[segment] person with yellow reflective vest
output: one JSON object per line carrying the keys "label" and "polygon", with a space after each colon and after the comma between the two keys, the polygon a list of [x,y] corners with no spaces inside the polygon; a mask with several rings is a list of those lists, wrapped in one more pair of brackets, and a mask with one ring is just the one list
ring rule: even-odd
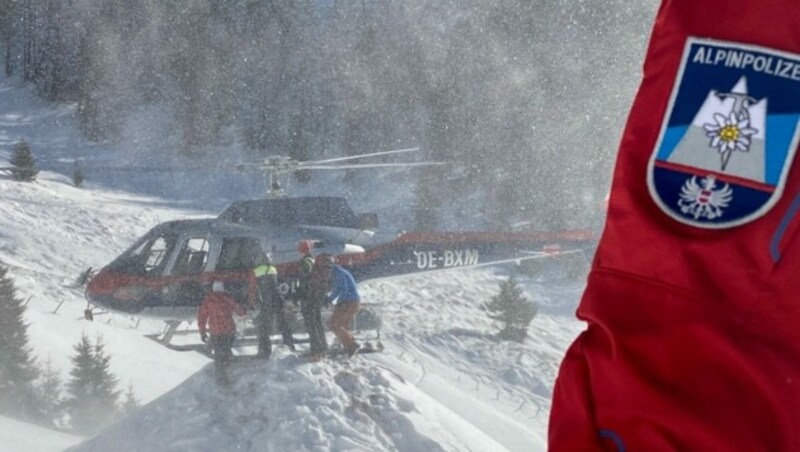
{"label": "person with yellow reflective vest", "polygon": [[277,322],[277,328],[281,331],[283,344],[294,350],[294,342],[291,327],[285,314],[284,307],[285,301],[283,296],[278,289],[278,276],[277,267],[273,265],[269,255],[262,252],[257,256],[254,268],[251,275],[254,280],[250,287],[255,287],[255,305],[259,310],[259,315],[254,319],[258,337],[258,348],[257,357],[267,359],[271,354],[270,330],[273,323]]}
{"label": "person with yellow reflective vest", "polygon": [[321,311],[328,285],[327,276],[323,276],[323,281],[319,283],[320,276],[315,268],[315,259],[311,253],[313,243],[309,240],[300,240],[297,245],[297,251],[302,257],[299,263],[299,275],[296,293],[301,305],[301,311],[306,329],[309,337],[309,356],[311,360],[318,360],[324,357],[328,348],[321,316]]}

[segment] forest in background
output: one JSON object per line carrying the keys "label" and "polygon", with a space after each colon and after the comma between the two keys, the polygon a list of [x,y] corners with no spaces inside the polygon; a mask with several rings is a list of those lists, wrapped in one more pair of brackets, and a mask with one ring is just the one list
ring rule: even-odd
{"label": "forest in background", "polygon": [[413,173],[416,223],[421,230],[435,226],[441,206],[468,193],[479,193],[482,201],[473,208],[498,228],[525,221],[536,227],[586,226],[607,192],[617,144],[640,72],[640,63],[656,1],[506,0],[354,0],[350,1],[278,0],[0,0],[0,36],[4,49],[4,71],[35,85],[40,96],[50,101],[74,104],[81,129],[97,142],[132,142],[138,136],[160,136],[163,147],[141,150],[140,155],[174,153],[190,163],[193,157],[223,156],[232,151],[258,158],[282,154],[305,160],[419,146],[425,159],[451,163]]}

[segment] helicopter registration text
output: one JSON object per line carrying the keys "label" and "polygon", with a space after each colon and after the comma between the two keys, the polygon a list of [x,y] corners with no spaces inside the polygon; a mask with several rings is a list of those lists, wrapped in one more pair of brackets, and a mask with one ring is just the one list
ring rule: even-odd
{"label": "helicopter registration text", "polygon": [[462,250],[426,251],[413,251],[416,257],[417,269],[423,269],[447,268],[451,267],[477,265],[479,259],[479,253],[477,249],[466,249]]}

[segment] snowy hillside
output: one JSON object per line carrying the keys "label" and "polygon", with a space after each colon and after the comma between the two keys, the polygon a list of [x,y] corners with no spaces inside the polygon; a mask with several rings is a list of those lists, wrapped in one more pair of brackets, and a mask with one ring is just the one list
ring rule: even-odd
{"label": "snowy hillside", "polygon": [[[214,215],[223,199],[208,200],[209,210],[187,210],[185,200],[112,190],[90,179],[85,189],[73,188],[69,176],[42,170],[36,183],[18,183],[0,175],[0,262],[8,266],[22,299],[29,299],[26,315],[32,349],[40,362],[49,359],[66,380],[74,345],[85,331],[90,337],[102,336],[111,357],[111,369],[123,386],[132,385],[136,395],[146,406],[74,450],[85,451],[126,450],[502,450],[521,451],[544,450],[551,392],[558,364],[567,346],[583,327],[573,315],[583,284],[556,278],[520,278],[526,296],[541,306],[524,344],[495,341],[497,328],[480,307],[498,292],[498,285],[514,270],[509,267],[493,267],[369,282],[361,286],[365,300],[382,306],[385,353],[359,356],[348,362],[333,360],[309,365],[279,346],[272,362],[237,362],[231,389],[219,389],[213,382],[209,360],[200,354],[170,351],[143,336],[161,330],[161,323],[113,314],[100,315],[93,323],[82,319],[86,304],[81,290],[68,287],[85,268],[102,266],[154,225],[170,219]],[[70,111],[52,111],[34,101],[30,93],[6,80],[0,83],[0,161],[18,138],[28,138],[38,159],[54,168],[71,154],[85,156],[101,150],[80,141],[71,124]],[[11,421],[0,417],[0,444],[26,444],[30,430],[7,427]],[[48,450],[60,439],[37,434],[42,441],[24,450]],[[203,206],[203,197],[190,204]]]}
{"label": "snowy hillside", "polygon": [[308,364],[295,355],[280,354],[270,362],[253,361],[238,364],[232,373],[235,383],[232,388],[218,389],[210,369],[195,376],[176,389],[131,417],[74,450],[81,451],[101,451],[131,448],[139,450],[402,450],[502,450],[502,446],[455,414],[449,412],[413,385],[390,370],[362,360]]}
{"label": "snowy hillside", "polygon": [[21,422],[4,416],[0,416],[0,451],[7,452],[33,451],[40,452],[54,452],[61,451],[70,446],[79,443],[82,438],[70,435]]}
{"label": "snowy hillside", "polygon": [[293,450],[518,451],[545,450],[546,426],[553,378],[563,351],[580,327],[568,317],[580,287],[565,284],[553,290],[529,281],[526,292],[538,300],[543,310],[532,326],[530,338],[523,344],[498,343],[491,336],[492,327],[478,305],[492,295],[502,274],[484,270],[414,278],[401,282],[364,284],[365,299],[382,302],[386,328],[384,340],[386,352],[359,356],[349,361],[337,359],[309,364],[279,346],[274,359],[267,363],[248,361],[235,364],[232,389],[218,389],[209,366],[172,391],[74,451],[103,451],[128,447],[140,450]]}

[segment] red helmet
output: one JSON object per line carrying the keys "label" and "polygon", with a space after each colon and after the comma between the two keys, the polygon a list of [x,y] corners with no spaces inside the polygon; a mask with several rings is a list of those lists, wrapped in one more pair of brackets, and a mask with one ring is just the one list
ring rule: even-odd
{"label": "red helmet", "polygon": [[313,242],[310,240],[301,240],[297,242],[297,249],[298,253],[303,254],[309,254],[313,246]]}

